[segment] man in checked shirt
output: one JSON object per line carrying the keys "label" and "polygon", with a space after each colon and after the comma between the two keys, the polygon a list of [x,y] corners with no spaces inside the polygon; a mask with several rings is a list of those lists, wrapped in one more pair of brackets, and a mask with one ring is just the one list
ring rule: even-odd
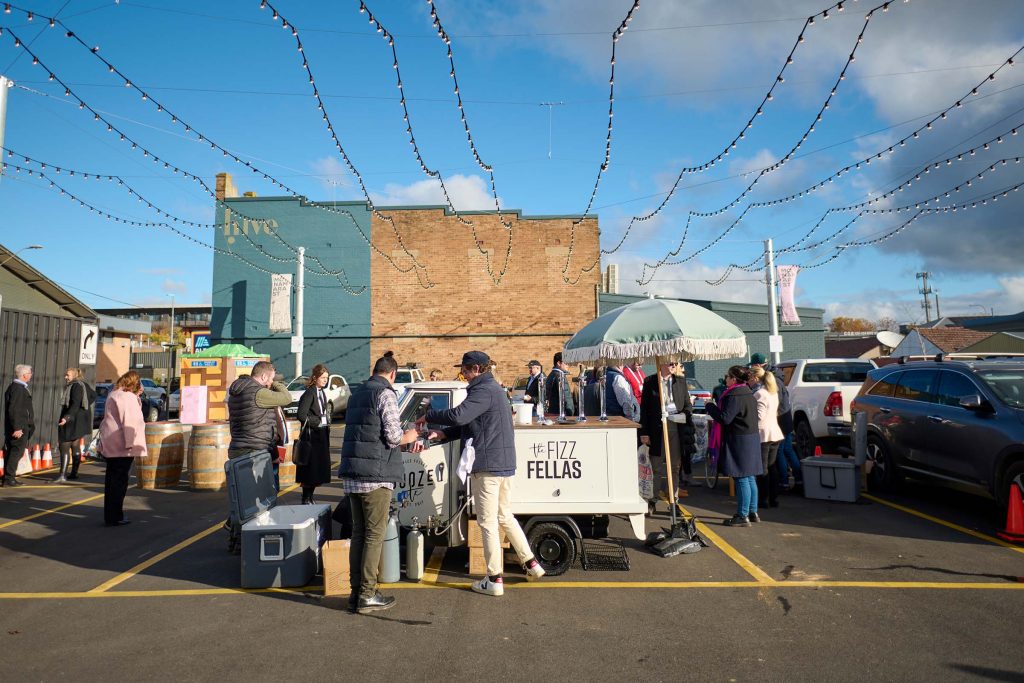
{"label": "man in checked shirt", "polygon": [[418,452],[423,448],[415,428],[402,431],[394,383],[398,366],[390,351],[375,362],[372,375],[352,396],[348,404],[339,476],[350,501],[353,527],[350,552],[350,579],[352,591],[349,601],[350,609],[361,614],[388,609],[395,604],[395,597],[382,595],[376,588],[382,548],[393,492],[404,476],[400,446],[413,443],[411,450]]}

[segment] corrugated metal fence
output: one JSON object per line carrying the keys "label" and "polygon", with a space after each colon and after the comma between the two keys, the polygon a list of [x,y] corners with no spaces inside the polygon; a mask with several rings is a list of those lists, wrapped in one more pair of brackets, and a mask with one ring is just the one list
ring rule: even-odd
{"label": "corrugated metal fence", "polygon": [[[0,311],[0,393],[5,391],[12,380],[15,364],[27,364],[33,366],[33,376],[30,386],[33,400],[36,428],[32,441],[42,444],[49,442],[55,451],[57,447],[57,423],[60,414],[62,393],[65,386],[64,373],[68,367],[78,367],[82,324],[95,324],[97,320],[56,316],[5,309]],[[95,381],[95,365],[81,366],[86,381],[92,386]],[[4,414],[0,405],[0,422]],[[0,394],[0,404],[4,402]]]}

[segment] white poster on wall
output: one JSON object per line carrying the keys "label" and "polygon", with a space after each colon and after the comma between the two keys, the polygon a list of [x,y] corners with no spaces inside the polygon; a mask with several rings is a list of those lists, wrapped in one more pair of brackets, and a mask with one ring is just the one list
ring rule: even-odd
{"label": "white poster on wall", "polygon": [[291,332],[291,306],[292,274],[271,274],[271,281],[269,327],[269,332]]}
{"label": "white poster on wall", "polygon": [[96,365],[98,334],[98,325],[83,324],[81,327],[81,337],[79,365]]}

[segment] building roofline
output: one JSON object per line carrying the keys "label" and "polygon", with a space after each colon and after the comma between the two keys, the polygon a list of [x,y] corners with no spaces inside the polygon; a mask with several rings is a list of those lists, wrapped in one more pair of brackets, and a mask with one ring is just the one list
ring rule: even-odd
{"label": "building roofline", "polygon": [[22,281],[26,285],[48,298],[69,314],[79,318],[96,318],[97,314],[94,310],[66,291],[52,280],[20,258],[7,248],[0,244],[0,261],[3,268]]}

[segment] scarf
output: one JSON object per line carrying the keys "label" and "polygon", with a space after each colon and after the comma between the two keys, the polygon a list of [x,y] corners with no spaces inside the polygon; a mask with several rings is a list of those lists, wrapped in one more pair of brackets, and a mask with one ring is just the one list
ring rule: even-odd
{"label": "scarf", "polygon": [[87,392],[83,383],[79,379],[65,385],[62,395],[62,408],[68,408],[71,400],[71,390],[73,386],[77,384],[81,386],[82,393],[81,410],[87,410]]}

